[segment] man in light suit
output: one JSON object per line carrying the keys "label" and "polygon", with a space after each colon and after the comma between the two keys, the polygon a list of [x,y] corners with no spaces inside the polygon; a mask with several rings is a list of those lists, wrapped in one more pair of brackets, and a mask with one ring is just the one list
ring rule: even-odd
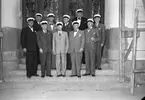
{"label": "man in light suit", "polygon": [[[57,30],[55,22],[55,15],[52,13],[50,13],[47,15],[48,27],[47,26],[48,30],[52,32],[53,35]],[[52,56],[52,68],[56,68],[56,57],[53,53]]]}
{"label": "man in light suit", "polygon": [[53,34],[53,52],[56,56],[56,63],[57,77],[60,77],[61,76],[65,77],[66,67],[66,55],[68,51],[69,44],[67,32],[62,31],[63,23],[61,22],[57,22],[56,25],[57,25],[57,29],[58,31]]}
{"label": "man in light suit", "polygon": [[98,30],[97,30],[94,28],[93,27],[94,22],[93,19],[89,19],[87,20],[88,30],[87,28],[84,32],[85,36],[85,47],[84,52],[85,50],[85,54],[86,60],[85,58],[86,62],[85,60],[86,64],[86,72],[83,76],[93,75],[91,76],[94,77],[95,75],[95,60],[96,46],[97,48],[96,42],[99,41],[100,41],[100,39],[99,35]]}
{"label": "man in light suit", "polygon": [[72,73],[71,77],[73,77],[77,76],[79,79],[81,76],[81,72],[80,74],[81,67],[82,53],[84,49],[84,31],[79,30],[79,23],[77,21],[73,21],[72,25],[73,24],[74,31],[71,31],[69,37],[69,44],[70,42],[69,47],[69,52],[71,55],[72,69]]}

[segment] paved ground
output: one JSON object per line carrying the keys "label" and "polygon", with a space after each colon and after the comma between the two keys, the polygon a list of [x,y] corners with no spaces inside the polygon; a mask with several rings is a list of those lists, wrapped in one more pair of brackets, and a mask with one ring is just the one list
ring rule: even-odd
{"label": "paved ground", "polygon": [[[21,71],[14,71],[10,73],[9,77],[5,78],[6,82],[4,83],[0,83],[0,100],[141,100],[142,97],[145,96],[145,86],[141,85],[140,87],[136,88],[135,94],[133,97],[130,93],[130,86],[129,82],[119,82],[118,77],[116,72],[108,70],[98,71],[96,71],[96,77],[90,77],[92,76],[84,77],[80,78],[82,79],[75,78],[71,78],[69,77],[70,71],[67,72],[68,77],[64,78],[60,77],[60,78],[55,77],[55,71],[51,72],[54,76],[53,78],[49,78],[47,77],[43,79],[39,77],[32,77],[31,79],[27,79],[25,76],[25,71],[23,70]],[[84,73],[84,71],[81,72]]]}
{"label": "paved ground", "polygon": [[[145,85],[141,85],[135,89],[135,94],[133,97],[130,93],[130,83],[128,82],[120,82],[119,80],[118,73],[112,70],[108,70],[96,71],[96,77],[92,77],[90,76],[79,79],[77,77],[73,78],[70,78],[69,75],[71,75],[71,71],[67,71],[67,77],[63,78],[62,77],[58,78],[56,76],[56,71],[52,69],[52,75],[54,76],[53,78],[49,78],[47,77],[43,79],[39,77],[32,77],[31,79],[27,79],[25,75],[26,74],[25,67],[26,66],[21,66],[23,70],[15,70],[8,73],[7,77],[4,78],[6,82],[0,83],[0,100],[141,100],[145,95]],[[85,72],[83,69],[81,72],[83,75]],[[40,69],[38,72],[39,76],[41,74]],[[107,69],[106,65],[105,65],[103,69]]]}

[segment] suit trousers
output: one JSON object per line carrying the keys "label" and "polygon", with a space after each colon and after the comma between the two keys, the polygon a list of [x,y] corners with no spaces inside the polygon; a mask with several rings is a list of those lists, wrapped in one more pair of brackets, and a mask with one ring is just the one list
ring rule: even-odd
{"label": "suit trousers", "polygon": [[30,77],[37,74],[37,60],[38,62],[37,57],[37,52],[32,52],[28,51],[27,53],[26,51],[26,73],[27,77]]}
{"label": "suit trousers", "polygon": [[81,64],[82,56],[82,52],[73,52],[75,53],[71,53],[71,57],[72,67],[72,75],[78,75],[78,77],[81,73],[80,74],[81,68]]}
{"label": "suit trousers", "polygon": [[45,76],[46,75],[51,75],[51,53],[49,52],[45,52],[40,54],[41,62],[41,75]]}
{"label": "suit trousers", "polygon": [[71,57],[70,54],[67,53],[67,69],[69,69],[69,71],[72,67],[71,61]]}
{"label": "suit trousers", "polygon": [[96,54],[95,52],[96,57],[95,58],[96,62],[95,66],[96,64],[96,68],[101,68],[101,43],[98,42],[96,45],[97,46],[96,49]]}
{"label": "suit trousers", "polygon": [[59,53],[61,54],[56,54],[56,67],[57,75],[65,75],[66,71],[66,54],[65,54]]}
{"label": "suit trousers", "polygon": [[56,67],[56,55],[53,54],[53,52],[51,58],[52,64],[52,68],[55,69]]}
{"label": "suit trousers", "polygon": [[89,43],[87,47],[86,45],[85,51],[85,55],[86,59],[85,58],[86,64],[86,74],[96,75],[95,74],[95,55],[96,49],[90,49],[89,45]]}

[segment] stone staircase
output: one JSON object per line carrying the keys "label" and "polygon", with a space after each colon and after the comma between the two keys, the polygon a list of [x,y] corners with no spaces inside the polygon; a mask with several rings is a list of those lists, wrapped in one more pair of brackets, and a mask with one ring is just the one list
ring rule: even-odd
{"label": "stone staircase", "polygon": [[[124,89],[128,89],[130,86],[128,82],[124,82],[120,83],[118,76],[118,72],[109,68],[107,63],[103,63],[102,65],[102,69],[104,70],[96,70],[96,77],[87,76],[87,77],[82,76],[81,78],[73,77],[69,77],[71,74],[71,70],[67,70],[66,73],[66,77],[56,77],[56,70],[54,69],[52,69],[52,73],[53,77],[52,78],[48,77],[43,78],[39,77],[33,77],[30,79],[29,80],[26,76],[26,72],[25,59],[21,59],[20,63],[17,69],[9,72],[8,76],[4,78],[5,82],[9,85],[0,85],[0,89],[7,88],[26,89],[31,89],[29,88],[37,89],[41,90],[40,89],[44,90],[47,89],[47,91],[104,91]],[[85,72],[85,65],[83,65],[81,72],[81,74],[84,74]],[[40,66],[39,65],[37,74],[41,75]]]}

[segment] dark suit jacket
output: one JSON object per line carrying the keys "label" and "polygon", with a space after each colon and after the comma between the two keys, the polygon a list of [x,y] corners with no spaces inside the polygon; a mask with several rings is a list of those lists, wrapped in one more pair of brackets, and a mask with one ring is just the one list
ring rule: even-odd
{"label": "dark suit jacket", "polygon": [[41,25],[37,23],[36,19],[34,22],[34,25],[33,26],[35,31],[37,32],[42,30]]}
{"label": "dark suit jacket", "polygon": [[[87,18],[83,17],[81,19],[81,23],[79,29],[81,30],[85,30],[87,27]],[[72,21],[77,21],[77,17],[74,17]]]}
{"label": "dark suit jacket", "polygon": [[[89,32],[87,28],[84,32],[85,38],[85,49],[88,49],[89,46],[89,49],[96,49],[96,42],[99,41],[100,41],[99,33],[97,29],[93,28],[92,29],[91,28]],[[93,37],[94,40],[92,40]]]}
{"label": "dark suit jacket", "polygon": [[73,31],[73,27],[70,21],[69,24],[65,26],[65,24],[63,24],[63,26],[62,30],[68,33],[68,37],[69,36],[69,32],[72,31]]}
{"label": "dark suit jacket", "polygon": [[40,48],[44,51],[42,52],[52,52],[52,32],[51,31],[47,31],[47,33],[43,33],[43,31],[39,31],[37,35],[37,39],[39,48]]}
{"label": "dark suit jacket", "polygon": [[80,52],[81,47],[83,50],[84,48],[84,38],[85,40],[84,35],[84,31],[79,30],[74,38],[74,31],[71,31],[69,37],[69,48],[68,53]]}
{"label": "dark suit jacket", "polygon": [[100,23],[97,27],[94,25],[94,29],[95,28],[99,31],[99,35],[101,38],[99,42],[102,44],[104,44],[105,40],[105,36],[106,38],[105,33],[105,25]]}
{"label": "dark suit jacket", "polygon": [[21,38],[20,43],[23,49],[26,48],[28,52],[29,51],[37,51],[38,49],[37,38],[35,30],[33,33],[29,27],[24,27],[26,28],[23,28],[21,32],[21,35],[20,40]]}

